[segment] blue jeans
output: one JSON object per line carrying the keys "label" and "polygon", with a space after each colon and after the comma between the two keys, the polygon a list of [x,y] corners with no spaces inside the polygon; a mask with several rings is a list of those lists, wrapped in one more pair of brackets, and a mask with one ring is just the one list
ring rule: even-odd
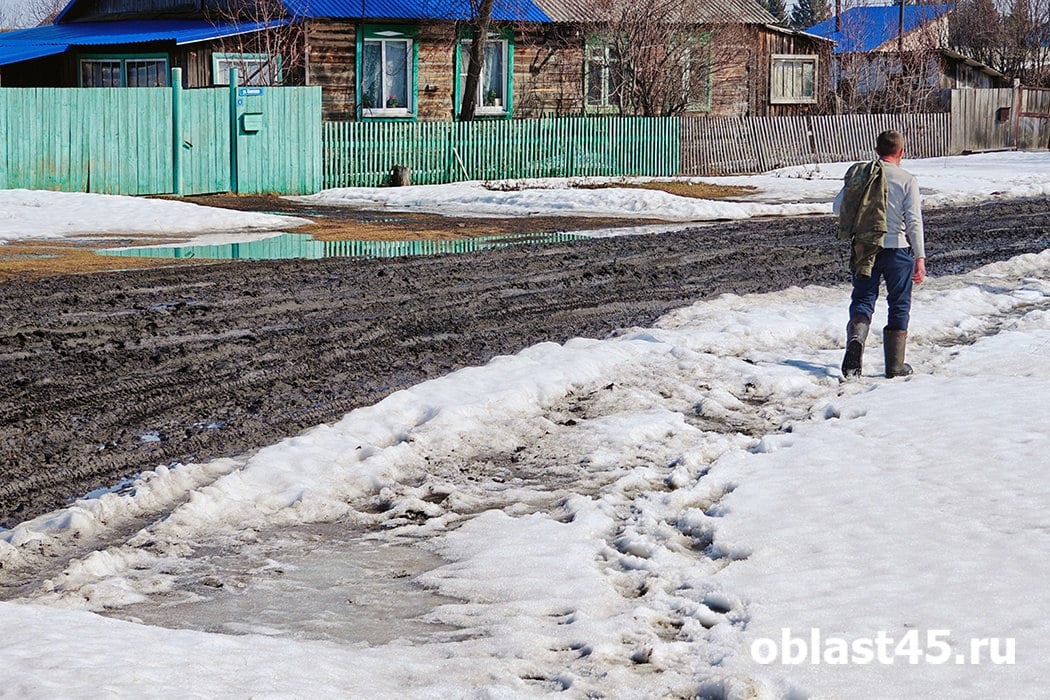
{"label": "blue jeans", "polygon": [[870,278],[860,278],[854,275],[850,309],[850,316],[864,316],[870,320],[873,316],[881,279],[885,279],[889,309],[887,328],[891,330],[908,330],[913,282],[912,278],[915,262],[908,248],[888,248],[878,252]]}

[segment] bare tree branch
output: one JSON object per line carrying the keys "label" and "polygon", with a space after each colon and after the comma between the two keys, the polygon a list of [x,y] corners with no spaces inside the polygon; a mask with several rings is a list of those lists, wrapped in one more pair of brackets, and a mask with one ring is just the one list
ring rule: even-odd
{"label": "bare tree branch", "polygon": [[618,106],[622,113],[649,116],[669,116],[684,113],[691,106],[708,102],[711,76],[720,69],[740,61],[739,48],[743,43],[741,35],[746,31],[743,24],[728,22],[716,24],[704,23],[697,4],[691,0],[599,0],[596,13],[599,19],[595,25],[593,41],[608,48],[608,69],[611,73],[609,102]]}
{"label": "bare tree branch", "polygon": [[22,14],[23,19],[16,23],[24,26],[35,26],[52,24],[67,4],[66,0],[28,0],[23,7]]}
{"label": "bare tree branch", "polygon": [[[218,45],[223,67],[237,69],[240,83],[247,85],[279,85],[300,83],[305,65],[305,26],[301,17],[289,16],[283,3],[278,0],[221,0],[214,3],[208,13],[209,18],[217,24],[244,22],[258,23],[265,28],[257,32],[239,34],[220,39]],[[226,83],[225,75],[215,75],[215,83]]]}
{"label": "bare tree branch", "polygon": [[[944,61],[938,49],[947,47],[948,39],[944,20],[933,20],[925,23],[879,50],[848,54],[839,54],[836,58],[838,112],[898,113],[940,111],[944,106],[944,88],[941,83]],[[850,44],[859,45],[864,43],[871,28],[861,23],[843,25],[842,31]]]}

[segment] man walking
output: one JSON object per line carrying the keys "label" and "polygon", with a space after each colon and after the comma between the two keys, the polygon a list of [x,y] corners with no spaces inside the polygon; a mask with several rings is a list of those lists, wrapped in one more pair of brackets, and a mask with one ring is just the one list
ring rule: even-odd
{"label": "man walking", "polygon": [[900,132],[889,130],[878,135],[876,145],[877,161],[853,164],[845,175],[843,187],[835,198],[833,210],[839,217],[839,238],[852,242],[850,264],[853,287],[842,372],[844,377],[861,375],[864,345],[872,319],[881,281],[885,280],[889,310],[887,323],[883,331],[886,378],[910,375],[913,369],[904,362],[913,284],[921,284],[925,278],[924,233],[918,184],[915,177],[901,168],[904,140]]}

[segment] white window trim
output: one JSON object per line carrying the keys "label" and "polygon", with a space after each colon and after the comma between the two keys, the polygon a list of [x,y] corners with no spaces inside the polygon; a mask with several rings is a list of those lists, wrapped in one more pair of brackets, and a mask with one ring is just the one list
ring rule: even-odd
{"label": "white window trim", "polygon": [[[770,104],[816,104],[819,91],[819,57],[814,54],[772,54],[770,68]],[[813,67],[813,96],[777,95],[774,79],[778,62],[803,63],[810,63]]]}
{"label": "white window trim", "polygon": [[[506,116],[509,112],[508,104],[502,104],[498,106],[484,106],[484,84],[479,80],[475,106],[475,115],[482,116]],[[510,90],[508,70],[509,50],[509,41],[504,38],[490,38],[486,39],[486,44],[499,43],[502,51],[502,78],[504,97],[500,99],[505,102],[509,99]],[[461,73],[460,77],[461,93],[464,86],[469,64],[463,62],[464,48],[469,56],[470,40],[460,41],[460,52]],[[484,64],[481,70],[484,71]]]}
{"label": "white window trim", "polygon": [[[271,55],[262,53],[255,53],[217,52],[212,54],[213,82],[214,86],[229,86],[229,67],[240,67],[235,64],[260,64],[265,65],[271,62]],[[263,83],[262,86],[280,85],[283,81],[283,70],[280,55],[276,60],[276,70],[275,83]],[[224,69],[220,69],[220,63],[224,61],[236,65],[228,66]],[[243,81],[246,76],[238,75],[239,81]]]}
{"label": "white window trim", "polygon": [[[372,42],[379,43],[381,48],[380,58],[381,76],[383,73],[382,69],[386,62],[386,52],[388,43],[396,42],[406,44],[406,92],[410,103],[414,102],[413,87],[414,80],[413,69],[414,40],[412,38],[379,36],[363,38],[363,45]],[[402,107],[393,108],[384,106],[370,108],[362,107],[362,116],[366,117],[393,118],[400,118],[414,116],[414,104],[409,104]],[[385,94],[385,86],[380,86],[380,93]],[[362,96],[365,87],[362,85]]]}
{"label": "white window trim", "polygon": [[[611,58],[612,48],[610,44],[602,42],[595,42],[588,46],[585,61],[585,92],[584,97],[587,110],[596,113],[603,112],[618,113],[621,108],[610,102],[610,93],[612,62]],[[602,93],[600,102],[593,101],[589,94],[591,74],[596,68],[601,75],[601,87]],[[597,50],[604,54],[600,65],[595,65],[595,58],[591,53]]]}
{"label": "white window trim", "polygon": [[[704,43],[695,43],[684,50],[688,53],[683,66],[683,86],[687,89],[686,102],[686,110],[692,112],[707,112],[711,110],[712,102],[712,69],[709,44]],[[694,93],[692,82],[695,77],[702,81],[703,100],[689,100],[690,95]],[[694,76],[693,66],[694,52],[698,53],[701,70]]]}

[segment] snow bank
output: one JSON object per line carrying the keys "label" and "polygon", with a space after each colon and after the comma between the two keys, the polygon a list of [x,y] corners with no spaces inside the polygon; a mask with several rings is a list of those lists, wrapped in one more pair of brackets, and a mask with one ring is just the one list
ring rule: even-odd
{"label": "snow bank", "polygon": [[[931,280],[917,290],[909,358],[921,371],[907,380],[884,381],[876,338],[862,380],[840,385],[837,370],[847,289],[814,287],[704,301],[614,339],[548,343],[422,384],[265,450],[235,465],[178,468],[146,478],[167,500],[177,500],[176,476],[187,469],[183,502],[168,512],[146,488],[75,505],[76,518],[54,514],[2,534],[4,566],[27,566],[86,541],[113,542],[73,561],[18,605],[0,605],[6,664],[0,676],[18,694],[115,692],[296,694],[359,693],[377,697],[535,696],[566,689],[577,695],[723,695],[730,697],[938,696],[944,686],[971,695],[1028,697],[1049,671],[1050,644],[1040,632],[1050,566],[1037,555],[1050,545],[1041,512],[1050,492],[1050,451],[1041,408],[1050,389],[1050,256],[1049,252],[998,263],[964,276]],[[121,610],[170,609],[170,625],[182,625],[181,602],[206,595],[222,620],[222,602],[280,582],[236,554],[249,544],[264,550],[269,571],[310,554],[282,549],[276,535],[322,519],[371,530],[378,538],[435,552],[446,562],[416,575],[415,583],[449,598],[425,615],[436,631],[411,645],[388,641],[372,647],[300,639],[293,619],[326,614],[314,592],[339,582],[296,583],[303,611],[289,610],[278,628],[237,619],[257,634],[242,637],[136,626],[56,607]],[[905,648],[892,664],[762,664],[750,651],[756,642],[780,640],[784,629],[809,640],[812,632],[848,640],[947,633],[950,663],[909,663]],[[1014,640],[1015,664],[970,663],[970,639]],[[165,516],[130,537],[117,536],[120,511],[146,513],[148,497]],[[205,670],[192,681],[181,670],[199,663]],[[325,559],[342,556],[326,545]]]}

